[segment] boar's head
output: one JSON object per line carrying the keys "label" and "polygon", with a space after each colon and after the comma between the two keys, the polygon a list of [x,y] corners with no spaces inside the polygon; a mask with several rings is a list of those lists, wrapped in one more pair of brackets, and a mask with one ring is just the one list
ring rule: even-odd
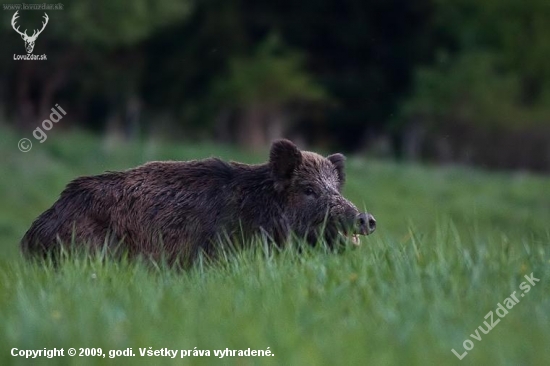
{"label": "boar's head", "polygon": [[311,244],[315,244],[322,235],[330,247],[346,237],[350,238],[354,244],[359,245],[360,241],[358,235],[369,235],[375,230],[376,222],[373,216],[367,213],[360,212],[355,205],[342,196],[341,191],[345,181],[344,163],[345,159],[344,155],[338,153],[324,157],[313,152],[301,151],[291,142],[287,140],[277,140],[271,147],[269,163],[277,194],[282,195],[283,209],[290,230],[300,237],[306,238]]}

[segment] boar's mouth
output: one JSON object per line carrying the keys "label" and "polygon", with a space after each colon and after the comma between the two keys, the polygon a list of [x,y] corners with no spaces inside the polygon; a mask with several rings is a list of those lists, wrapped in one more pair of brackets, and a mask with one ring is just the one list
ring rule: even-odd
{"label": "boar's mouth", "polygon": [[356,246],[360,246],[361,244],[361,238],[358,236],[361,234],[353,234],[347,233],[343,231],[339,231],[339,234],[344,238],[350,240],[353,245]]}
{"label": "boar's mouth", "polygon": [[366,236],[374,232],[374,228],[369,229],[364,226],[360,226],[360,227],[354,230],[350,230],[342,229],[338,230],[338,234],[345,240],[349,240],[355,246],[360,246],[361,244],[361,240],[360,235],[365,236]]}
{"label": "boar's mouth", "polygon": [[342,243],[350,242],[354,246],[361,246],[361,240],[360,236],[365,236],[369,234],[368,232],[363,232],[360,230],[355,230],[351,228],[340,225],[339,226],[333,227],[329,231],[333,233],[333,239],[335,235],[336,239]]}
{"label": "boar's mouth", "polygon": [[319,234],[323,235],[329,245],[350,243],[354,246],[359,247],[362,243],[360,236],[366,236],[374,232],[374,227],[368,228],[364,225],[355,225],[339,220],[330,221],[319,224],[321,230],[313,230],[310,234],[310,242],[315,242],[319,236]]}

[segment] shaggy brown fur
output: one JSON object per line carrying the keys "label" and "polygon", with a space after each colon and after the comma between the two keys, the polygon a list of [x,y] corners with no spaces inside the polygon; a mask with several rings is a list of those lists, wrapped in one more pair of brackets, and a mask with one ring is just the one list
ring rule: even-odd
{"label": "shaggy brown fur", "polygon": [[62,244],[73,244],[95,248],[120,246],[131,255],[144,255],[158,260],[162,255],[171,263],[190,263],[200,251],[212,254],[216,244],[223,238],[247,241],[258,234],[280,246],[294,233],[314,244],[322,233],[329,244],[334,244],[341,234],[367,234],[373,231],[375,222],[372,216],[360,213],[352,203],[343,198],[340,192],[345,179],[343,154],[335,154],[326,158],[311,152],[301,151],[289,140],[279,140],[272,144],[269,162],[257,166],[233,162],[228,163],[215,158],[183,162],[153,162],[122,172],[108,172],[101,175],[77,178],[68,185],[54,205],[38,217],[22,239],[21,246],[25,254],[43,256],[60,249]]}

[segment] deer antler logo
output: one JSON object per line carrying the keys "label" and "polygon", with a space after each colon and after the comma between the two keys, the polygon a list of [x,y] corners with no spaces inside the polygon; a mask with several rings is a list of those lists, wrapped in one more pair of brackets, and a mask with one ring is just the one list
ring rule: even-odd
{"label": "deer antler logo", "polygon": [[35,29],[31,37],[26,34],[27,29],[23,32],[19,31],[19,25],[16,29],[16,20],[19,16],[18,15],[18,11],[16,11],[12,18],[11,24],[14,30],[19,34],[20,34],[25,43],[25,47],[28,54],[32,53],[34,48],[35,42],[37,38],[43,31],[47,24],[49,19],[48,15],[45,12],[43,16],[45,20],[42,24],[42,28],[38,31]]}

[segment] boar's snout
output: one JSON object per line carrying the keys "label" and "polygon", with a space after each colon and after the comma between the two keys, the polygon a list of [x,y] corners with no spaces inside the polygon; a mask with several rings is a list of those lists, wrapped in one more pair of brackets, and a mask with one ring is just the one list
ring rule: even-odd
{"label": "boar's snout", "polygon": [[357,229],[357,234],[366,235],[368,235],[374,232],[376,228],[376,222],[375,218],[371,214],[365,213],[360,213],[357,217],[356,223]]}

